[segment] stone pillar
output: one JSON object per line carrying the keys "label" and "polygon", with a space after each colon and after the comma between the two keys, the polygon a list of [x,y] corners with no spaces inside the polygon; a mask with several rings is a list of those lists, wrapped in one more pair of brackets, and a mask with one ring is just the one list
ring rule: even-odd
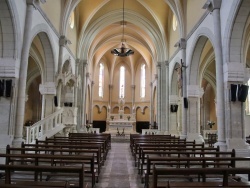
{"label": "stone pillar", "polygon": [[86,79],[87,81],[87,69],[88,63],[87,65],[87,60],[83,60],[83,61],[82,65],[83,63],[82,78],[82,100],[81,104],[82,112],[82,116],[81,114],[82,118],[80,119],[82,119],[81,123],[82,123],[81,127],[81,131],[85,130],[84,129],[84,127],[86,120],[86,106],[84,106],[86,103],[87,82]]}
{"label": "stone pillar", "polygon": [[150,120],[151,128],[154,124],[154,100],[153,95],[154,97],[153,93],[154,95],[153,85],[152,81],[150,84],[150,92],[151,90],[150,95]]}
{"label": "stone pillar", "polygon": [[45,82],[44,84],[40,84],[39,89],[40,92],[43,97],[44,102],[43,103],[44,106],[42,107],[43,111],[42,115],[43,114],[44,115],[43,118],[53,113],[54,111],[54,97],[56,94],[56,90],[55,83],[53,82]]}
{"label": "stone pillar", "polygon": [[200,133],[200,99],[204,93],[203,89],[199,86],[197,85],[188,85],[187,88],[187,93],[189,102],[188,111],[189,116],[188,116],[187,135],[187,140],[193,141],[194,139],[197,143],[201,143],[205,141],[204,140]]}
{"label": "stone pillar", "polygon": [[170,107],[170,105],[177,105],[178,107],[178,108],[177,112],[169,112],[169,134],[173,135],[177,135],[179,134],[178,131],[178,111],[180,111],[181,110],[179,104],[178,106],[179,97],[176,95],[170,95],[169,98],[170,100],[169,101],[168,110]]}
{"label": "stone pillar", "polygon": [[58,65],[58,74],[60,74],[62,72],[63,54],[64,49],[68,42],[68,41],[64,35],[62,35],[61,37],[60,35],[59,42],[59,50]]}
{"label": "stone pillar", "polygon": [[169,62],[167,61],[164,63],[165,67],[165,72],[164,76],[165,80],[163,80],[164,86],[165,93],[163,90],[162,94],[165,95],[161,98],[164,99],[163,104],[165,104],[163,109],[162,109],[163,122],[165,126],[165,133],[163,134],[169,134],[170,129],[169,122],[170,121],[169,114],[170,116],[169,110],[170,112],[169,107],[170,106],[169,99]]}
{"label": "stone pillar", "polygon": [[132,103],[131,108],[132,106],[132,112],[129,113],[134,113],[133,110],[133,108],[135,104],[135,85],[131,85],[132,95]]}
{"label": "stone pillar", "polygon": [[22,138],[23,136],[23,128],[25,111],[25,107],[26,87],[27,75],[28,63],[29,51],[31,32],[31,28],[33,16],[33,14],[35,7],[35,0],[29,0],[28,2],[27,0],[26,16],[25,21],[25,25],[23,37],[23,41],[21,58],[20,67],[19,81],[18,88],[18,96],[16,114],[16,122],[14,138],[13,143],[14,146],[19,146],[23,140]]}
{"label": "stone pillar", "polygon": [[206,4],[208,9],[211,13],[213,17],[214,29],[214,38],[215,44],[214,48],[215,52],[216,78],[216,113],[217,117],[218,133],[218,142],[214,145],[216,146],[220,146],[221,150],[226,150],[227,148],[226,144],[225,123],[225,117],[224,94],[223,63],[222,45],[221,32],[221,24],[220,19],[221,21],[220,14],[221,0],[208,0]]}
{"label": "stone pillar", "polygon": [[224,79],[226,81],[227,91],[225,95],[226,114],[226,118],[225,122],[227,126],[226,129],[226,140],[227,148],[228,150],[235,149],[238,155],[243,156],[249,156],[249,152],[250,153],[248,144],[246,144],[245,139],[245,127],[244,122],[245,124],[244,118],[243,118],[245,114],[244,105],[245,107],[244,102],[239,101],[237,97],[236,96],[236,101],[232,101],[231,94],[231,84],[236,84],[234,85],[242,84],[247,82],[250,76],[246,74],[245,69],[243,63],[235,63],[237,62],[230,63],[230,62],[225,65]]}
{"label": "stone pillar", "polygon": [[[74,107],[77,107],[78,103],[77,104],[78,94],[78,90],[79,92],[78,87],[78,83],[76,83],[75,82],[74,93]],[[78,59],[77,58],[75,64],[76,66],[75,71],[75,75],[77,79],[77,82],[78,82],[78,76],[79,68],[80,60]]]}
{"label": "stone pillar", "polygon": [[182,112],[181,117],[182,115],[182,135],[179,137],[184,138],[188,137],[187,136],[187,107],[186,109],[183,103],[184,103],[184,98],[187,98],[187,89],[186,72],[186,40],[182,38],[181,38],[177,44],[177,46],[181,51],[181,55],[182,59],[180,63],[181,63],[181,67],[182,79],[182,88],[181,96],[183,97],[182,100],[181,110]]}
{"label": "stone pillar", "polygon": [[161,112],[160,114],[161,110],[161,64],[159,61],[157,64],[157,114],[156,112],[157,116],[157,120],[158,130],[161,130],[162,129],[161,125],[162,127],[161,122]]}
{"label": "stone pillar", "polygon": [[109,113],[112,113],[112,110],[111,112],[112,106],[112,95],[113,85],[110,84],[109,87],[109,106],[111,109],[108,110],[110,110]]}
{"label": "stone pillar", "polygon": [[90,121],[93,125],[93,88],[95,83],[94,82],[93,80],[91,83],[91,89],[90,93],[91,93],[90,97],[89,110]]}

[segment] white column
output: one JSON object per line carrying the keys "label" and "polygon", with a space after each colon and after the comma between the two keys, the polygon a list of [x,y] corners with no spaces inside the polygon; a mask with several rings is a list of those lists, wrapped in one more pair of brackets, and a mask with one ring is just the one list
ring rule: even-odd
{"label": "white column", "polygon": [[165,72],[164,76],[165,80],[163,81],[164,85],[164,88],[165,92],[162,92],[164,96],[161,98],[164,99],[163,104],[165,104],[163,109],[162,108],[163,117],[163,121],[165,128],[165,133],[163,134],[169,134],[170,129],[169,120],[170,122],[169,114],[170,116],[169,110],[170,112],[169,107],[170,106],[169,99],[169,62],[167,61],[164,63],[165,67]]}
{"label": "white column", "polygon": [[204,140],[200,133],[200,100],[204,92],[202,88],[199,87],[201,86],[195,85],[188,85],[187,88],[187,94],[189,102],[188,111],[189,117],[188,115],[187,134],[187,140],[193,141],[194,139],[197,143],[201,143],[205,141]]}
{"label": "white column", "polygon": [[157,122],[158,130],[161,130],[162,129],[161,125],[162,127],[161,122],[161,112],[160,114],[161,110],[161,64],[159,61],[157,64],[157,114],[156,112],[157,116]]}
{"label": "white column", "polygon": [[237,62],[230,63],[230,62],[225,65],[225,77],[224,77],[227,88],[225,95],[226,118],[225,120],[226,126],[227,124],[226,131],[226,140],[227,148],[228,150],[235,149],[236,149],[238,156],[248,156],[249,154],[249,147],[245,140],[245,126],[249,126],[244,124],[246,123],[245,122],[243,117],[245,116],[245,109],[244,111],[245,104],[244,102],[238,101],[238,99],[235,100],[237,101],[231,101],[231,84],[237,84],[235,85],[246,83],[248,80],[250,76],[245,69],[244,64],[242,63],[235,63]]}
{"label": "white column", "polygon": [[178,105],[178,110],[176,111],[178,112],[171,112],[170,110],[169,115],[169,134],[174,135],[179,135],[178,130],[178,113],[181,109],[179,105],[178,104],[179,102],[179,97],[176,95],[169,95],[169,107],[170,109],[170,105]]}
{"label": "white column", "polygon": [[[131,103],[132,110],[134,105],[135,105],[135,85],[131,85],[131,88],[132,92],[131,90],[132,94],[132,105]],[[131,113],[131,112],[130,111],[130,113]],[[133,112],[132,111],[132,113],[133,113]]]}
{"label": "white column", "polygon": [[181,125],[182,133],[181,138],[186,138],[187,136],[187,108],[184,107],[184,98],[187,98],[187,89],[186,72],[186,40],[183,38],[181,38],[177,44],[178,44],[177,46],[181,51],[181,53],[182,61],[180,62],[181,64],[182,81],[182,90],[181,94],[183,98],[182,99],[181,112],[182,110],[182,127]]}
{"label": "white column", "polygon": [[218,142],[214,145],[219,145],[221,149],[222,150],[226,150],[226,145],[225,124],[225,119],[224,92],[224,88],[223,67],[223,59],[222,48],[221,29],[220,14],[221,0],[208,0],[206,3],[210,5],[207,7],[209,11],[210,10],[213,17],[214,29],[214,35],[215,47],[214,45],[215,51],[215,58],[216,64],[215,62],[216,68],[216,108],[217,112],[216,113],[217,117],[218,131]]}
{"label": "white column", "polygon": [[[78,103],[77,98],[78,100],[78,83],[75,83],[74,92],[74,107],[77,107]],[[77,79],[76,79],[78,82],[78,76],[79,68],[80,60],[78,59],[76,59],[75,66],[76,64],[75,75]]]}
{"label": "white column", "polygon": [[91,83],[91,89],[90,94],[91,92],[90,96],[89,111],[90,121],[93,125],[93,92],[94,84],[95,84],[93,80]]}
{"label": "white column", "polygon": [[25,111],[26,83],[27,77],[28,61],[29,53],[29,49],[30,43],[29,45],[31,34],[31,27],[33,16],[34,18],[33,14],[35,7],[35,0],[33,1],[27,1],[26,17],[25,21],[25,25],[23,38],[23,42],[21,58],[20,70],[19,79],[18,91],[17,110],[16,119],[15,134],[14,138],[13,145],[20,145],[23,140],[22,138],[23,136],[23,128]]}
{"label": "white column", "polygon": [[83,63],[82,78],[82,100],[81,104],[82,110],[82,119],[81,123],[82,123],[81,127],[82,125],[81,129],[84,130],[84,126],[86,121],[86,105],[85,107],[86,103],[86,99],[87,87],[87,69],[88,63],[87,65],[87,60],[83,60],[83,61],[82,65]]}
{"label": "white column", "polygon": [[151,81],[150,86],[150,120],[151,128],[154,124],[154,97],[153,99],[154,93],[153,88],[153,84]]}
{"label": "white column", "polygon": [[68,41],[65,36],[61,35],[63,36],[60,36],[59,41],[59,50],[58,65],[58,73],[59,75],[62,71],[62,67],[63,61],[62,63],[63,59],[63,53],[65,46],[68,42]]}

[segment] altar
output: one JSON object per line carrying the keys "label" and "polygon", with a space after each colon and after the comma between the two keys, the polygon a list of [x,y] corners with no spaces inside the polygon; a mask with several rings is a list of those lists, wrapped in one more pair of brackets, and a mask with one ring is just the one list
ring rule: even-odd
{"label": "altar", "polygon": [[125,102],[123,98],[120,98],[118,102],[119,106],[119,112],[117,113],[110,113],[110,106],[108,109],[108,113],[106,123],[106,132],[113,134],[117,134],[117,132],[121,133],[128,134],[136,133],[136,128],[135,113],[125,114],[124,111],[124,106]]}
{"label": "altar", "polygon": [[127,133],[131,134],[130,133],[136,132],[135,121],[118,120],[112,120],[114,121],[109,121],[107,122],[106,131],[111,132],[118,132],[116,131]]}

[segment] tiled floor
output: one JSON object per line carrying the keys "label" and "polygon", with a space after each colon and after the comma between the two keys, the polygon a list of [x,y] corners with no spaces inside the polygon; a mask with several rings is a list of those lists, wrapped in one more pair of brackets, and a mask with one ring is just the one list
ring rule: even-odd
{"label": "tiled floor", "polygon": [[129,143],[116,143],[112,142],[112,147],[108,154],[107,159],[104,166],[103,166],[101,170],[101,174],[99,178],[99,183],[96,184],[95,188],[143,188],[144,186],[145,185],[140,183],[140,177],[136,168],[134,165],[129,145]]}

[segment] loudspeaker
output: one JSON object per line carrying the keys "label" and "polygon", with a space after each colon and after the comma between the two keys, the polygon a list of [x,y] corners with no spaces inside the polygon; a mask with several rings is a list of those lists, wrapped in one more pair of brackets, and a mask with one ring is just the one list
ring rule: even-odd
{"label": "loudspeaker", "polygon": [[178,110],[178,105],[171,105],[170,108],[171,112],[177,112]]}
{"label": "loudspeaker", "polygon": [[237,85],[233,84],[231,84],[231,101],[235,102],[236,101],[237,91]]}
{"label": "loudspeaker", "polygon": [[3,96],[4,96],[4,85],[5,81],[4,80],[0,80],[0,97]]}
{"label": "loudspeaker", "polygon": [[182,98],[184,99],[184,108],[188,108],[188,101],[186,97]]}
{"label": "loudspeaker", "polygon": [[55,107],[58,107],[58,103],[57,96],[54,96],[54,103]]}
{"label": "loudspeaker", "polygon": [[5,96],[7,97],[11,97],[12,81],[13,80],[6,80],[6,91]]}
{"label": "loudspeaker", "polygon": [[241,102],[245,102],[247,97],[248,93],[249,86],[245,85],[241,85],[239,86],[238,87],[238,100]]}

